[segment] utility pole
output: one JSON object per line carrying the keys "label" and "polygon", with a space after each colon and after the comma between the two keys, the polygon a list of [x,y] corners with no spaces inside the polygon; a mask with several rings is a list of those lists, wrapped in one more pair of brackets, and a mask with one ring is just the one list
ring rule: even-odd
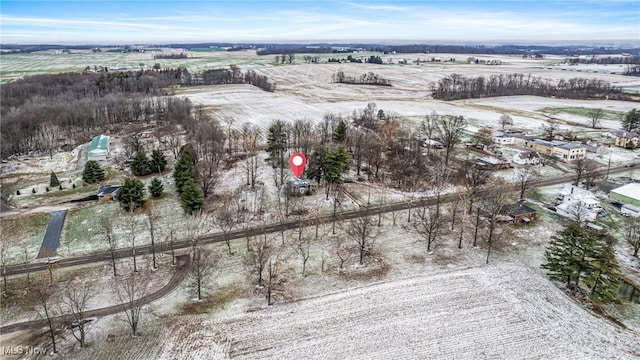
{"label": "utility pole", "polygon": [[606,179],[608,180],[610,170],[611,160],[612,151],[609,148],[609,156],[607,170],[605,178]]}

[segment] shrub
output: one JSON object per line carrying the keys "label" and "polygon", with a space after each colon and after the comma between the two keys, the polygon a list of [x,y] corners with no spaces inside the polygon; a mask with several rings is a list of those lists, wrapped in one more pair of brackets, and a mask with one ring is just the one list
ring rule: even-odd
{"label": "shrub", "polygon": [[21,195],[20,191],[18,189],[16,192],[16,195]]}
{"label": "shrub", "polygon": [[38,193],[37,192],[35,188],[32,188],[32,193],[34,194]]}

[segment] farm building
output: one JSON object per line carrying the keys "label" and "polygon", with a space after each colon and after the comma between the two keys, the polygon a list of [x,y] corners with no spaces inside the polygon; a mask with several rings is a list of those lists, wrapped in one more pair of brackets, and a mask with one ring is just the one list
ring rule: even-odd
{"label": "farm building", "polygon": [[120,187],[121,186],[115,185],[101,185],[98,189],[97,195],[99,201],[107,201],[105,200],[115,199],[115,197]]}
{"label": "farm building", "polygon": [[640,206],[640,183],[630,183],[612,190],[610,191],[609,196],[610,199],[619,201],[625,204]]}
{"label": "farm building", "polygon": [[98,135],[93,138],[89,146],[88,155],[88,160],[93,160],[97,161],[102,160],[106,160],[109,150],[109,142],[110,140],[108,136],[102,135]]}

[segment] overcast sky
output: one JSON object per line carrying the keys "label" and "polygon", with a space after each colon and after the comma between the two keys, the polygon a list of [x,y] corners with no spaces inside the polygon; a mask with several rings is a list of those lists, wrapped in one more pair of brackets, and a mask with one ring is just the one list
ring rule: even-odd
{"label": "overcast sky", "polygon": [[357,41],[394,41],[425,42],[442,41],[485,42],[508,41],[529,42],[625,40],[640,41],[640,0],[580,0],[548,1],[542,0],[480,1],[301,1],[288,0],[274,1],[183,1],[179,0],[129,1],[9,1],[1,0],[0,15],[1,42],[24,44],[124,44],[194,42],[305,41],[332,41],[336,42]]}

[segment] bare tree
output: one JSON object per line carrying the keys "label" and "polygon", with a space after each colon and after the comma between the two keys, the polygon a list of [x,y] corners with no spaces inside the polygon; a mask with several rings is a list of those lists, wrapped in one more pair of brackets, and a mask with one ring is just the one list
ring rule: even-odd
{"label": "bare tree", "polygon": [[509,193],[507,185],[501,182],[496,182],[487,192],[483,198],[482,205],[481,204],[483,211],[487,214],[489,222],[489,232],[487,240],[488,245],[486,263],[489,263],[489,257],[493,241],[493,237],[495,232],[498,215],[500,215],[509,200]]}
{"label": "bare tree", "polygon": [[601,164],[595,161],[584,158],[574,160],[574,170],[576,175],[576,179],[574,185],[578,185],[584,180],[586,183],[587,190],[591,185],[591,183],[601,175]]}
{"label": "bare tree", "polygon": [[57,149],[57,143],[60,136],[60,128],[56,125],[49,123],[42,123],[38,129],[37,136],[38,140],[45,151],[47,151],[52,159],[53,152]]}
{"label": "bare tree", "polygon": [[176,266],[175,247],[175,240],[177,229],[177,227],[175,221],[174,223],[173,218],[169,221],[167,232],[167,236],[170,248],[171,255],[172,259],[172,266]]}
{"label": "bare tree", "polygon": [[167,144],[171,151],[174,156],[174,159],[177,160],[182,146],[182,137],[177,128],[173,131],[175,132],[167,136]]}
{"label": "bare tree", "polygon": [[427,252],[431,251],[431,247],[440,231],[443,224],[442,220],[438,212],[434,208],[422,207],[414,211],[414,221],[407,225],[408,230],[412,231],[421,237],[427,244]]}
{"label": "bare tree", "polygon": [[486,187],[492,176],[491,172],[485,170],[476,164],[471,162],[465,162],[458,172],[458,177],[467,189],[466,197],[468,198],[469,204],[469,213],[471,213],[473,209],[474,201],[479,191]]}
{"label": "bare tree", "polygon": [[153,213],[153,206],[150,206],[148,210],[145,212],[151,241],[152,261],[153,269],[157,268],[156,260],[155,239],[157,234],[155,228],[158,218],[159,220],[159,215]]}
{"label": "bare tree", "polygon": [[219,179],[218,165],[210,160],[201,160],[196,164],[195,169],[195,179],[197,183],[200,187],[205,198],[209,196],[212,192],[214,188],[218,183]]}
{"label": "bare tree", "polygon": [[247,262],[255,272],[257,277],[257,285],[263,285],[263,273],[269,259],[273,251],[273,247],[270,240],[267,239],[267,234],[253,238],[248,241],[249,246],[246,257]]}
{"label": "bare tree", "polygon": [[543,132],[545,135],[546,139],[550,141],[554,139],[553,138],[559,126],[559,124],[558,120],[551,118],[550,118],[546,121],[546,125],[543,124]]}
{"label": "bare tree", "polygon": [[345,230],[346,235],[356,243],[359,255],[359,265],[364,265],[364,258],[370,254],[373,248],[375,241],[379,234],[379,231],[372,216],[367,215],[351,220],[348,225],[349,226]]}
{"label": "bare tree", "polygon": [[339,260],[339,269],[343,269],[346,262],[350,259],[351,255],[351,249],[348,245],[345,237],[338,236],[336,240],[335,248],[335,252]]}
{"label": "bare tree", "polygon": [[266,296],[268,305],[273,305],[273,295],[276,285],[278,284],[277,279],[279,273],[280,261],[279,255],[276,251],[269,256],[267,263],[268,279],[267,278],[266,288],[267,292]]}
{"label": "bare tree", "polygon": [[192,285],[196,286],[198,301],[202,300],[202,293],[203,283],[213,270],[212,252],[204,248],[195,241],[192,248],[193,258],[189,271],[189,275]]}
{"label": "bare tree", "polygon": [[446,149],[445,150],[445,166],[448,165],[449,158],[453,147],[459,143],[464,129],[467,123],[462,116],[457,116],[444,115],[436,117],[436,126],[435,130]]}
{"label": "bare tree", "polygon": [[228,234],[236,227],[236,221],[234,205],[234,196],[238,196],[230,193],[228,193],[223,195],[221,200],[218,205],[214,211],[213,216],[213,220],[216,225],[222,230],[224,236],[224,240],[228,248],[229,255],[232,255],[231,246],[230,247],[231,240]]}
{"label": "bare tree", "polygon": [[604,112],[603,109],[599,108],[592,108],[588,110],[588,113],[590,117],[590,123],[591,127],[595,129],[596,128],[600,126],[600,120]]}
{"label": "bare tree", "polygon": [[499,120],[501,127],[501,128],[504,132],[506,125],[513,125],[513,119],[508,115],[504,114],[500,116]]}
{"label": "bare tree", "polygon": [[5,299],[8,295],[7,276],[6,272],[8,270],[6,269],[8,261],[7,252],[7,248],[8,244],[7,244],[4,239],[0,240],[0,263],[3,281],[3,290],[2,294]]}
{"label": "bare tree", "polygon": [[531,188],[533,184],[538,178],[538,174],[534,167],[526,165],[519,169],[514,172],[514,176],[518,191],[519,191],[519,198],[523,199],[526,191]]}
{"label": "bare tree", "polygon": [[145,282],[136,273],[132,273],[127,277],[114,284],[114,292],[117,297],[120,304],[125,315],[125,320],[131,328],[132,336],[137,336],[138,328],[140,320],[142,306],[145,304],[143,300],[146,292]]}
{"label": "bare tree", "polygon": [[294,241],[295,246],[295,250],[300,256],[302,263],[302,277],[305,277],[306,266],[308,261],[310,257],[310,250],[311,240],[312,236],[306,233],[305,232],[301,221],[297,233],[297,237],[295,243]]}
{"label": "bare tree", "polygon": [[128,222],[129,238],[132,248],[131,247],[134,268],[134,272],[138,272],[137,268],[136,247],[136,230],[137,232],[136,226],[136,222],[135,220],[131,215],[127,221]]}
{"label": "bare tree", "polygon": [[86,334],[90,328],[86,319],[86,313],[88,310],[89,302],[96,294],[92,282],[85,282],[79,285],[73,285],[66,290],[62,297],[61,302],[67,309],[72,316],[73,320],[72,326],[72,333],[82,348],[86,345]]}
{"label": "bare tree", "polygon": [[35,309],[39,317],[46,321],[48,330],[48,333],[52,343],[53,351],[55,353],[57,352],[56,341],[56,334],[55,325],[53,320],[58,314],[54,305],[60,301],[53,296],[53,287],[44,286],[38,286],[33,290],[33,295],[37,305],[36,305]]}
{"label": "bare tree", "polygon": [[109,246],[109,252],[111,256],[111,266],[113,269],[113,277],[118,276],[118,272],[116,268],[116,250],[118,246],[117,241],[113,235],[113,225],[111,222],[111,218],[107,216],[100,217],[100,226],[102,229],[102,234],[107,241],[107,245]]}
{"label": "bare tree", "polygon": [[624,227],[626,234],[626,241],[631,245],[634,257],[638,257],[638,254],[640,250],[640,218],[636,217],[629,217],[624,220]]}

